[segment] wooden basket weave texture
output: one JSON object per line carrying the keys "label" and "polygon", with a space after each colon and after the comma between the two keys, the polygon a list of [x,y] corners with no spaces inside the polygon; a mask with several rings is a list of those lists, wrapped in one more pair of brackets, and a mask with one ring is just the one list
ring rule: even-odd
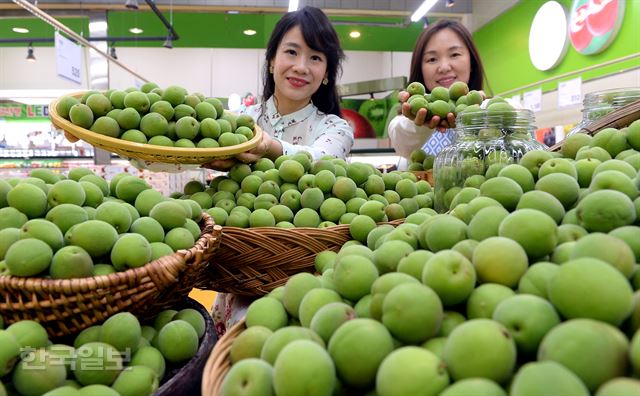
{"label": "wooden basket weave texture", "polygon": [[221,387],[225,376],[231,368],[230,353],[232,344],[235,340],[246,328],[244,319],[243,319],[226,332],[218,341],[214,347],[205,365],[202,377],[202,385],[201,394],[209,396],[217,396],[221,394]]}
{"label": "wooden basket weave texture", "polygon": [[[289,277],[300,272],[314,272],[315,255],[325,250],[338,251],[346,241],[352,240],[349,229],[349,224],[325,228],[309,228],[305,227],[295,228],[265,227],[251,228],[223,227],[223,241],[213,263],[206,269],[209,274],[209,288],[215,291],[250,296],[259,296],[267,294],[275,288],[285,284]],[[401,224],[403,219],[387,223],[395,226]]]}
{"label": "wooden basket weave texture", "polygon": [[8,324],[23,320],[35,320],[42,324],[52,337],[74,334],[88,327],[102,322],[112,315],[122,311],[129,311],[143,318],[154,315],[161,310],[168,308],[185,297],[192,288],[206,282],[206,275],[204,271],[220,244],[222,227],[215,225],[212,217],[205,213],[203,217],[201,235],[192,248],[178,251],[172,255],[162,257],[141,267],[111,274],[87,278],[67,279],[25,278],[9,276],[0,276],[0,314]]}

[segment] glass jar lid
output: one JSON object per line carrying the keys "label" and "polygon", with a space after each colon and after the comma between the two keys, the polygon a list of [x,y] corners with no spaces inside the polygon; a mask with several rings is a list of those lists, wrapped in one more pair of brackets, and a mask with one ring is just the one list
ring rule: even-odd
{"label": "glass jar lid", "polygon": [[616,88],[618,89],[613,89],[591,92],[584,95],[583,106],[585,110],[603,107],[614,107],[616,108],[621,107],[635,101],[640,100],[640,88]]}
{"label": "glass jar lid", "polygon": [[475,136],[481,139],[488,138],[497,138],[509,135],[520,134],[530,134],[536,129],[534,113],[530,110],[522,109],[515,109],[508,105],[503,107],[499,107],[493,106],[489,109],[468,109],[457,115],[456,121],[456,128],[460,134],[467,136]]}

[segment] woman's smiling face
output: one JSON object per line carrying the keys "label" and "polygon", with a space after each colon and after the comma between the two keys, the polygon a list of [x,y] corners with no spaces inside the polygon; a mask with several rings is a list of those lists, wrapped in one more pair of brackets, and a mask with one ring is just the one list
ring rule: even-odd
{"label": "woman's smiling face", "polygon": [[469,83],[471,68],[471,60],[469,51],[464,42],[456,32],[448,28],[446,28],[433,35],[425,47],[422,63],[422,72],[426,87],[430,91],[439,86],[449,88],[454,82],[459,81]]}
{"label": "woman's smiling face", "polygon": [[309,103],[313,94],[318,90],[327,73],[327,60],[324,54],[309,47],[305,41],[299,26],[295,26],[284,35],[279,45],[274,58],[271,63],[275,85],[275,95],[279,110],[282,114],[282,108],[287,109],[288,113],[301,109]]}

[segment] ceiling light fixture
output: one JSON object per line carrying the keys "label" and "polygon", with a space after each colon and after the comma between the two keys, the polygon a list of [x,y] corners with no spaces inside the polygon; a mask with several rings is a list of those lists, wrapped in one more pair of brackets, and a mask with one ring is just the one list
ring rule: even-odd
{"label": "ceiling light fixture", "polygon": [[420,20],[435,4],[438,0],[425,0],[416,10],[412,15],[410,19],[412,22],[416,22]]}
{"label": "ceiling light fixture", "polygon": [[171,34],[169,33],[164,43],[163,42],[163,47],[167,48],[168,49],[172,49],[173,47]]}
{"label": "ceiling light fixture", "polygon": [[115,43],[114,41],[111,45],[109,52],[109,55],[114,59],[118,59],[116,52]]}
{"label": "ceiling light fixture", "polygon": [[299,1],[297,0],[289,0],[289,4],[288,9],[289,12],[296,11],[297,11],[299,5]]}
{"label": "ceiling light fixture", "polygon": [[353,38],[358,38],[362,35],[361,34],[359,31],[351,31],[349,34],[350,37]]}
{"label": "ceiling light fixture", "polygon": [[27,61],[31,62],[35,62],[36,60],[35,56],[34,55],[34,50],[32,44],[33,43],[29,43],[28,50],[28,54],[26,58]]}
{"label": "ceiling light fixture", "polygon": [[445,4],[447,8],[450,8],[454,6],[455,4],[455,0],[446,0],[446,3]]}
{"label": "ceiling light fixture", "polygon": [[29,29],[20,27],[16,27],[12,28],[12,31],[16,33],[24,34],[29,33]]}
{"label": "ceiling light fixture", "polygon": [[129,28],[129,32],[131,32],[133,34],[139,34],[143,33],[143,30],[137,27],[135,27],[130,29]]}
{"label": "ceiling light fixture", "polygon": [[126,0],[125,5],[126,8],[133,9],[139,9],[139,6],[137,0]]}
{"label": "ceiling light fixture", "polygon": [[248,36],[252,36],[256,34],[257,32],[255,30],[251,29],[247,29],[243,31],[243,35],[244,34]]}

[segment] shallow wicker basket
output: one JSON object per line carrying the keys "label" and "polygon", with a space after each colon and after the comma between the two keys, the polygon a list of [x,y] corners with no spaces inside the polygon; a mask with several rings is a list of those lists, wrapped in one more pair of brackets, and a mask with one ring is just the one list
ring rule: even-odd
{"label": "shallow wicker basket", "polygon": [[204,367],[210,356],[212,349],[217,341],[217,337],[213,321],[207,309],[199,303],[188,297],[185,301],[173,307],[174,309],[191,308],[196,309],[205,319],[205,332],[200,341],[200,344],[196,355],[185,364],[175,366],[168,362],[167,370],[164,378],[154,396],[198,395],[200,391]]}
{"label": "shallow wicker basket", "polygon": [[104,320],[116,313],[126,310],[144,318],[174,305],[188,294],[192,288],[202,284],[206,279],[205,269],[220,244],[222,227],[215,225],[212,218],[205,213],[203,217],[202,234],[191,249],[180,250],[172,255],[163,257],[138,268],[112,274],[88,278],[66,279],[24,278],[8,276],[0,276],[0,314],[7,324],[26,319],[38,321],[46,328],[52,337],[73,334]]}
{"label": "shallow wicker basket", "polygon": [[221,389],[222,383],[231,366],[230,355],[231,347],[234,341],[246,328],[244,319],[243,319],[226,332],[218,341],[212,351],[207,361],[202,374],[202,384],[201,395],[206,396],[217,396],[221,394]]}
{"label": "shallow wicker basket", "polygon": [[[578,132],[582,133],[586,133],[590,135],[595,135],[600,131],[606,128],[615,128],[620,129],[626,127],[634,121],[640,119],[640,101],[635,101],[625,106],[621,107],[601,118],[596,120],[584,127]],[[562,141],[546,149],[549,151],[560,151],[564,142]]]}
{"label": "shallow wicker basket", "polygon": [[[49,104],[49,113],[53,124],[60,129],[96,147],[115,153],[128,160],[135,159],[138,164],[151,163],[177,164],[184,165],[199,165],[211,162],[212,160],[228,158],[236,154],[248,151],[256,147],[261,139],[262,131],[257,125],[254,129],[254,137],[245,143],[233,146],[213,148],[191,148],[169,147],[137,143],[103,135],[75,125],[58,114],[56,108],[59,98]],[[79,99],[83,94],[82,92],[70,95]]]}
{"label": "shallow wicker basket", "polygon": [[[285,284],[289,277],[300,272],[313,272],[315,256],[320,252],[327,250],[338,251],[351,237],[348,224],[324,228],[309,228],[305,227],[295,228],[265,227],[251,228],[223,227],[223,240],[214,260],[207,269],[209,276],[208,287],[215,291],[250,296],[259,296],[267,294],[277,287]],[[400,224],[405,220],[397,220],[387,223],[395,226]]]}

